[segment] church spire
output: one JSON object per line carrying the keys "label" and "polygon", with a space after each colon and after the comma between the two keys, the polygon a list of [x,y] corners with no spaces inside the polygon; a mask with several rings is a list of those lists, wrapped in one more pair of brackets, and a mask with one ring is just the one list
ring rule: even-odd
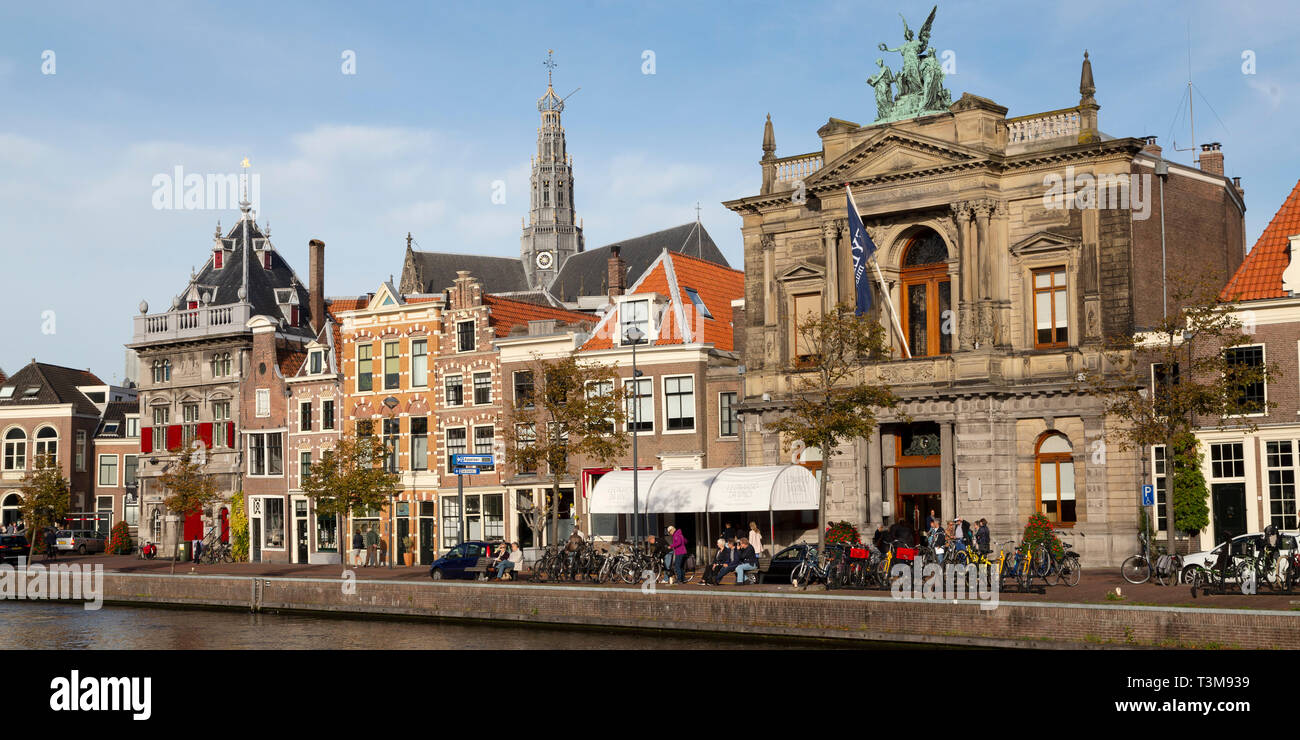
{"label": "church spire", "polygon": [[1096,105],[1096,101],[1094,95],[1096,91],[1091,64],[1088,52],[1085,50],[1081,73],[1081,78],[1079,91],[1081,96],[1080,105]]}
{"label": "church spire", "polygon": [[533,159],[530,183],[530,212],[521,237],[521,257],[531,288],[547,288],[565,260],[573,254],[583,251],[584,245],[581,227],[576,225],[573,190],[572,158],[568,155],[565,134],[560,120],[565,101],[555,93],[553,86],[553,71],[558,66],[550,49],[543,64],[547,69],[548,81],[546,92],[536,103],[540,116],[536,153]]}

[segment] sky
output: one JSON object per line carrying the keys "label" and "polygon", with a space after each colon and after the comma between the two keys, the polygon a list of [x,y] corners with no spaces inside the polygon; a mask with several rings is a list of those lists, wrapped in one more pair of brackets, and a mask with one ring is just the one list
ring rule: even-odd
{"label": "sky", "polygon": [[[161,312],[209,256],[215,224],[230,228],[238,210],[157,208],[159,175],[234,175],[246,157],[259,183],[258,221],[271,227],[271,240],[305,281],[309,239],[326,241],[326,294],[361,295],[400,272],[408,231],[421,249],[516,256],[538,121],[535,100],[545,92],[547,49],[554,49],[556,91],[569,97],[563,116],[575,177],[575,204],[591,248],[691,221],[697,214],[733,266],[741,266],[740,219],[720,202],[758,193],[763,117],[772,114],[779,157],[820,150],[816,130],[831,117],[869,124],[875,117],[874,97],[866,82],[880,56],[897,69],[898,55],[877,52],[876,43],[900,41],[903,15],[915,30],[933,5],[921,2],[497,2],[487,3],[223,2],[5,3],[0,14],[0,367],[11,374],[32,359],[92,370],[107,382],[119,381],[140,301]],[[1240,176],[1246,192],[1248,243],[1253,243],[1300,176],[1300,140],[1294,134],[1300,61],[1291,50],[1300,4],[1284,2],[985,2],[941,2],[930,43],[956,64],[946,83],[955,100],[968,91],[1008,107],[1010,117],[1077,105],[1081,54],[1092,55],[1101,130],[1115,136],[1157,135],[1168,158],[1191,164],[1191,140],[1184,98],[1193,79],[1197,143],[1220,141],[1228,176]]]}

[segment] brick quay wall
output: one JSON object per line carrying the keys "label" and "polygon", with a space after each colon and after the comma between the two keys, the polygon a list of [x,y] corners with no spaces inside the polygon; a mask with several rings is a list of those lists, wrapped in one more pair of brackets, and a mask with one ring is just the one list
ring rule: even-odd
{"label": "brick quay wall", "polygon": [[661,588],[648,594],[637,588],[603,588],[578,586],[277,578],[213,575],[162,575],[106,572],[103,599],[109,604],[219,607],[254,611],[320,613],[351,617],[375,616],[473,620],[645,630],[680,630],[766,636],[964,646],[1037,648],[1072,647],[1152,647],[1300,649],[1300,611],[1217,609],[1001,601],[995,609],[983,610],[973,603],[901,601],[887,597],[835,593],[705,592]]}

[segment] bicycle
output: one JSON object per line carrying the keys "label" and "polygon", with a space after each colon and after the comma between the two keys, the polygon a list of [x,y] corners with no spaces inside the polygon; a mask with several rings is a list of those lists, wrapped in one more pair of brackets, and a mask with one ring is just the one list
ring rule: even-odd
{"label": "bicycle", "polygon": [[212,545],[206,545],[200,557],[200,563],[205,564],[230,563],[234,562],[233,554],[229,543],[220,542]]}
{"label": "bicycle", "polygon": [[[1139,536],[1140,552],[1125,559],[1121,565],[1121,575],[1128,582],[1135,585],[1146,583],[1151,577],[1153,572],[1157,572],[1157,581],[1164,586],[1164,579],[1169,577],[1170,570],[1168,566],[1159,568],[1154,567],[1150,559],[1150,553],[1152,549],[1149,536]],[[1175,555],[1171,558],[1177,558],[1179,565],[1179,570],[1171,571],[1175,574],[1172,579],[1177,579],[1181,566],[1181,557]],[[1160,565],[1159,561],[1156,565]]]}
{"label": "bicycle", "polygon": [[817,554],[817,546],[809,544],[804,551],[803,560],[792,569],[791,576],[791,586],[800,587],[801,582],[804,588],[816,580],[825,581],[827,573],[825,567],[820,564]]}

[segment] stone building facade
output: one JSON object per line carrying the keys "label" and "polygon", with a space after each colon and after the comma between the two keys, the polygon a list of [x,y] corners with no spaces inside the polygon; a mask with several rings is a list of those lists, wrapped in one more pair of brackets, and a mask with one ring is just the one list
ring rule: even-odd
{"label": "stone building facade", "polygon": [[[1091,563],[1117,563],[1134,549],[1142,456],[1104,444],[1111,427],[1098,404],[1074,389],[1080,372],[1103,367],[1103,339],[1154,324],[1163,307],[1144,287],[1174,278],[1181,263],[1212,267],[1220,284],[1242,262],[1244,238],[1242,191],[1204,156],[1200,170],[1167,162],[1142,138],[1117,138],[1101,133],[1090,60],[1084,59],[1078,106],[1008,119],[1006,107],[967,92],[945,112],[869,127],[834,118],[819,129],[820,151],[777,158],[772,122],[765,124],[760,194],[725,203],[742,218],[746,278],[744,425],[748,465],[784,462],[792,452],[763,425],[787,412],[791,383],[807,358],[793,330],[797,320],[854,298],[852,258],[847,231],[846,185],[875,245],[881,280],[869,268],[875,318],[890,331],[894,359],[862,367],[864,381],[888,383],[904,401],[870,438],[847,443],[826,464],[829,477],[828,517],[870,528],[905,518],[917,526],[932,509],[948,520],[988,518],[995,539],[1018,538],[1028,515],[1038,510],[1057,522]],[[1173,261],[1161,272],[1161,215]],[[1151,202],[1158,187],[1164,187],[1165,214],[1152,213]],[[885,290],[898,312],[898,331],[882,305]],[[1173,243],[1170,224],[1197,223]]]}

